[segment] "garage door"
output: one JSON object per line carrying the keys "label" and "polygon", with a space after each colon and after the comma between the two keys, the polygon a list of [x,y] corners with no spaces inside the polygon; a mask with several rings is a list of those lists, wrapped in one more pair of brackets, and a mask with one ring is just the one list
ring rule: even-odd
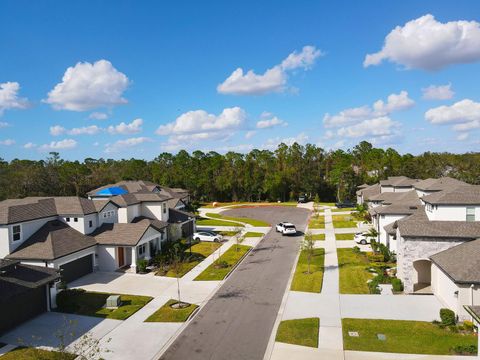
{"label": "garage door", "polygon": [[62,279],[67,283],[77,279],[92,272],[93,270],[93,255],[88,255],[78,259],[60,266]]}
{"label": "garage door", "polygon": [[17,296],[13,296],[0,302],[0,334],[8,330],[9,330],[25,321],[30,319],[37,315],[46,311],[47,309],[47,299],[46,286],[42,286],[34,289],[29,289],[25,292],[23,292]]}

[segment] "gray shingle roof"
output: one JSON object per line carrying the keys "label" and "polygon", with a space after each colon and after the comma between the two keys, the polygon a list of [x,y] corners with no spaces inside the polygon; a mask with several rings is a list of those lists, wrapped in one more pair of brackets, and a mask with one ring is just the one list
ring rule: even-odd
{"label": "gray shingle roof", "polygon": [[480,284],[480,239],[476,239],[456,246],[431,256],[430,259],[439,267],[456,283]]}
{"label": "gray shingle roof", "polygon": [[419,198],[415,190],[409,190],[411,191],[399,192],[386,192],[375,195],[370,197],[368,201],[375,201],[382,202],[382,204],[391,204],[403,202],[412,202],[416,203]]}
{"label": "gray shingle roof", "polygon": [[418,182],[414,184],[415,189],[426,191],[439,191],[452,189],[458,186],[465,185],[469,185],[462,181],[449,177],[442,177],[437,179],[433,178],[429,178]]}
{"label": "gray shingle roof", "polygon": [[468,306],[464,305],[464,307],[476,321],[479,325],[480,323],[480,306]]}
{"label": "gray shingle roof", "polygon": [[158,193],[128,193],[130,194],[119,195],[112,197],[111,201],[121,207],[132,205],[139,204],[143,202],[153,202],[166,201],[172,198]]}
{"label": "gray shingle roof", "polygon": [[47,261],[56,259],[96,245],[95,239],[90,236],[82,234],[68,225],[58,220],[54,220],[48,222],[43,226],[6,258],[12,259],[31,260],[36,260]]}
{"label": "gray shingle roof", "polygon": [[401,237],[414,237],[437,238],[451,238],[474,239],[480,236],[480,222],[448,221],[437,221],[421,220],[414,217],[410,217],[396,221],[397,225],[400,230]]}
{"label": "gray shingle roof", "polygon": [[369,200],[369,198],[380,193],[381,189],[379,184],[375,184],[363,189],[362,189],[358,191],[357,192],[358,195],[362,195],[364,200],[364,201]]}
{"label": "gray shingle roof", "polygon": [[187,212],[171,208],[169,210],[169,218],[168,222],[171,223],[182,223],[190,220],[195,218],[195,215]]}
{"label": "gray shingle roof", "polygon": [[395,222],[389,224],[385,226],[384,225],[384,229],[387,233],[387,234],[391,235],[395,235],[396,233]]}
{"label": "gray shingle roof", "polygon": [[[99,245],[112,245],[135,246],[141,239],[150,226],[156,228],[150,220],[144,218],[139,221],[132,223],[126,223],[104,224],[93,233],[91,233]],[[158,226],[162,223],[161,221]]]}
{"label": "gray shingle roof", "polygon": [[98,212],[92,200],[79,197],[28,197],[21,199],[10,199],[0,202],[0,224],[8,224],[61,215],[77,215],[81,216]]}
{"label": "gray shingle roof", "polygon": [[454,189],[441,191],[431,194],[422,197],[422,200],[428,203],[433,204],[456,205],[480,205],[480,185],[467,185],[456,186]]}
{"label": "gray shingle roof", "polygon": [[386,180],[382,180],[380,181],[380,185],[384,186],[403,187],[409,187],[419,181],[418,179],[412,179],[408,177],[404,176],[391,176]]}

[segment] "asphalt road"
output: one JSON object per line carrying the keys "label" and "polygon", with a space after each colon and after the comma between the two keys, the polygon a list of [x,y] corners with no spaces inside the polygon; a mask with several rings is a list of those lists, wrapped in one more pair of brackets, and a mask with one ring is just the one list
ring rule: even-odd
{"label": "asphalt road", "polygon": [[[231,275],[215,295],[203,308],[163,355],[161,359],[195,360],[200,359],[214,360],[219,359],[238,360],[243,359],[254,360],[263,358],[284,293],[295,259],[299,244],[299,237],[283,237],[272,229]],[[305,231],[308,210],[287,206],[242,208],[223,212],[231,216],[244,216],[264,220],[272,224],[287,220],[294,223],[299,231]]]}

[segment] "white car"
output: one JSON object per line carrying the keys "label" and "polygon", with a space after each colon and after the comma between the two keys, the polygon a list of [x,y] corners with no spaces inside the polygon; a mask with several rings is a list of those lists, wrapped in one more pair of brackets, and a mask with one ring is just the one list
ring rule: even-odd
{"label": "white car", "polygon": [[212,231],[198,231],[200,232],[195,232],[193,235],[193,239],[196,241],[205,241],[216,242],[220,242],[223,240],[223,236]]}
{"label": "white car", "polygon": [[276,225],[276,231],[282,233],[282,235],[295,235],[297,232],[295,225],[294,225],[291,223],[286,222],[282,222]]}
{"label": "white car", "polygon": [[370,244],[370,238],[366,236],[366,233],[359,232],[361,233],[356,233],[354,237],[354,241],[358,244],[365,245]]}

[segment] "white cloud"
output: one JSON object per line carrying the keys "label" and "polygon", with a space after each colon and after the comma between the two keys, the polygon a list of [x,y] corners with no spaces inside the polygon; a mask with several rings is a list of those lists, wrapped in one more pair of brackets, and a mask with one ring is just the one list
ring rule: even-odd
{"label": "white cloud", "polygon": [[469,99],[465,99],[448,106],[442,106],[428,110],[425,114],[426,120],[433,124],[467,123],[475,122],[480,120],[480,103],[475,102]]}
{"label": "white cloud", "polygon": [[67,130],[63,127],[59,125],[55,125],[55,126],[50,127],[50,134],[53,136],[59,136],[65,133],[66,131]]}
{"label": "white cloud", "polygon": [[382,50],[376,53],[367,55],[363,63],[364,67],[378,65],[386,60],[405,66],[407,69],[416,68],[427,70],[438,70],[452,64],[474,62],[480,60],[480,23],[473,21],[453,21],[445,23],[438,22],[432,15],[428,14],[417,19],[409,21],[403,26],[398,26],[389,33],[385,39]]}
{"label": "white cloud", "polygon": [[272,138],[268,139],[261,147],[261,148],[269,150],[275,150],[281,142],[289,146],[293,145],[295,143],[302,145],[306,144],[309,138],[308,135],[303,132],[294,137],[280,138],[281,137]]}
{"label": "white cloud", "polygon": [[405,110],[414,106],[415,102],[408,97],[408,92],[402,91],[398,94],[393,94],[389,95],[387,99],[387,104],[382,100],[376,101],[373,106],[375,113],[378,116],[386,115],[391,113],[397,111]]}
{"label": "white cloud", "polygon": [[5,110],[14,109],[25,109],[30,105],[27,99],[19,97],[18,95],[20,88],[19,82],[7,82],[3,83],[0,83],[0,117]]}
{"label": "white cloud", "polygon": [[152,141],[150,138],[146,137],[138,137],[134,138],[129,138],[124,140],[120,140],[112,144],[106,144],[105,147],[105,152],[108,153],[113,153],[118,152],[126,148],[131,148]]}
{"label": "white cloud", "polygon": [[86,111],[101,107],[108,107],[128,103],[122,96],[129,84],[129,80],[126,75],[116,70],[110,62],[106,60],[100,60],[92,64],[87,62],[80,62],[66,70],[61,83],[59,83],[48,93],[48,97],[45,102],[51,104],[53,108],[59,110]]}
{"label": "white cloud", "polygon": [[371,137],[392,136],[397,134],[396,130],[399,126],[399,123],[393,121],[388,117],[385,116],[376,118],[364,120],[357,124],[345,127],[338,129],[337,134],[342,137],[354,138],[363,137]]}
{"label": "white cloud", "polygon": [[244,110],[238,107],[231,108],[226,108],[218,115],[210,114],[203,110],[190,111],[181,115],[173,122],[164,125],[160,125],[156,132],[159,135],[172,135],[204,133],[215,132],[231,129],[238,129],[244,122],[246,118],[246,114]]}
{"label": "white cloud", "polygon": [[328,130],[325,132],[324,139],[328,140],[333,138],[335,137],[335,133],[333,131],[329,130]]}
{"label": "white cloud", "polygon": [[466,133],[461,133],[457,136],[457,140],[461,141],[465,140],[469,137],[469,133],[464,132]]}
{"label": "white cloud", "polygon": [[11,139],[0,140],[0,145],[9,146],[13,145],[17,142],[15,140]]}
{"label": "white cloud", "polygon": [[9,123],[5,122],[0,122],[0,128],[2,128],[9,127],[10,125]]}
{"label": "white cloud", "polygon": [[284,121],[280,119],[272,114],[268,112],[263,112],[261,115],[261,120],[260,120],[256,123],[256,127],[259,129],[263,129],[270,128],[278,126],[286,126],[289,124]]}
{"label": "white cloud", "polygon": [[427,100],[447,100],[453,98],[454,94],[455,94],[453,90],[451,88],[451,84],[446,84],[448,85],[438,85],[440,86],[431,85],[425,88],[422,88],[423,98]]}
{"label": "white cloud", "polygon": [[110,116],[106,113],[98,112],[94,112],[90,114],[88,118],[94,120],[105,120]]}
{"label": "white cloud", "polygon": [[266,70],[264,74],[256,74],[252,69],[245,72],[242,68],[238,68],[222,83],[217,86],[217,92],[224,94],[247,95],[260,95],[273,92],[281,92],[285,90],[288,77],[287,72],[296,69],[302,69],[307,70],[312,67],[316,59],[323,54],[313,46],[304,46],[300,53],[294,52],[290,54],[278,65]]}
{"label": "white cloud", "polygon": [[121,134],[125,135],[138,133],[142,131],[143,120],[140,118],[136,118],[138,119],[134,119],[131,123],[127,124],[123,122],[122,121],[119,125],[113,126],[109,126],[107,130],[110,134]]}
{"label": "white cloud", "polygon": [[43,151],[64,150],[72,149],[76,147],[78,143],[75,140],[71,139],[63,139],[65,140],[57,141],[53,141],[48,144],[44,144],[39,147],[40,150]]}
{"label": "white cloud", "polygon": [[402,91],[398,94],[391,94],[387,97],[387,101],[378,100],[373,104],[372,108],[366,105],[364,106],[353,108],[349,108],[341,111],[335,115],[325,114],[323,121],[326,128],[334,127],[357,123],[364,120],[385,116],[397,111],[405,110],[414,106],[415,102],[409,97],[407,91]]}
{"label": "white cloud", "polygon": [[29,142],[23,145],[25,146],[22,146],[26,149],[31,149],[36,147],[37,145],[35,143]]}
{"label": "white cloud", "polygon": [[246,140],[247,139],[251,139],[256,133],[256,131],[252,131],[254,130],[250,131],[247,131],[245,135]]}
{"label": "white cloud", "polygon": [[65,134],[76,136],[81,135],[95,135],[102,131],[102,129],[95,125],[94,125],[78,128],[67,129],[59,125],[55,125],[55,126],[50,127],[50,134],[53,136],[59,136]]}

